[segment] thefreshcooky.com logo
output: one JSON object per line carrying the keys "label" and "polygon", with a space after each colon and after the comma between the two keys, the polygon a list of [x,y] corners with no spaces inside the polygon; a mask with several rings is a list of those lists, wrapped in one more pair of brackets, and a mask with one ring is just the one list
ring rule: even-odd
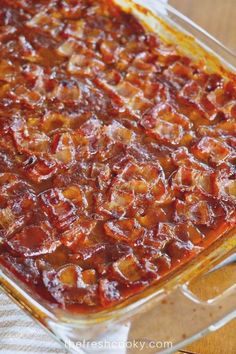
{"label": "thefreshcooky.com logo", "polygon": [[102,350],[107,349],[113,350],[124,349],[135,349],[139,351],[143,351],[145,349],[151,349],[155,350],[160,349],[171,349],[173,345],[173,343],[169,341],[161,341],[143,340],[139,340],[117,341],[110,341],[106,340],[96,341],[87,341],[85,340],[74,342],[68,339],[65,343],[66,348],[69,349],[73,349],[74,351],[84,349]]}

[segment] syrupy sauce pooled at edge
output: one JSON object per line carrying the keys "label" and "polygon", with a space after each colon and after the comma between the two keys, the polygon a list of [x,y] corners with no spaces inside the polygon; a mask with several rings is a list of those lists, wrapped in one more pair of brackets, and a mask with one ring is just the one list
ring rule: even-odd
{"label": "syrupy sauce pooled at edge", "polygon": [[236,81],[226,81],[218,73],[208,74],[188,58],[178,53],[175,47],[166,45],[154,34],[146,32],[133,16],[122,12],[110,1],[81,0],[56,0],[48,1],[2,0],[0,12],[0,235],[0,261],[19,278],[30,285],[32,289],[55,305],[79,312],[97,311],[111,306],[148,286],[194,256],[210,243],[235,226],[236,183],[235,178],[236,116]]}

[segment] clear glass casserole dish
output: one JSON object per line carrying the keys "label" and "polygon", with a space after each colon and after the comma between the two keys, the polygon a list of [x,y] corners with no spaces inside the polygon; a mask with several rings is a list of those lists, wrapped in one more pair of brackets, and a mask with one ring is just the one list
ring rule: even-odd
{"label": "clear glass casserole dish", "polygon": [[[0,277],[1,286],[10,296],[68,347],[71,352],[90,353],[98,353],[98,345],[91,346],[92,342],[103,343],[118,340],[129,343],[136,341],[144,343],[144,352],[150,353],[161,352],[172,352],[209,331],[214,329],[236,316],[236,288],[235,284],[216,298],[202,301],[193,295],[189,287],[196,277],[211,269],[228,256],[236,246],[236,232],[233,230],[210,246],[190,262],[157,284],[134,296],[112,308],[96,314],[82,315],[73,315],[65,311],[53,307],[45,301],[32,294],[31,290],[14,278],[7,270],[2,267]],[[117,4],[130,11],[167,42],[174,42],[180,50],[194,59],[204,61],[209,70],[213,69],[221,72],[223,76],[228,76],[228,70],[235,72],[236,59],[234,55],[206,33],[171,7],[155,0],[146,2],[142,0],[134,1],[116,0]],[[134,345],[132,349],[127,346],[126,353],[137,351]],[[114,351],[111,344],[110,353]],[[134,3],[144,6],[139,7]]]}

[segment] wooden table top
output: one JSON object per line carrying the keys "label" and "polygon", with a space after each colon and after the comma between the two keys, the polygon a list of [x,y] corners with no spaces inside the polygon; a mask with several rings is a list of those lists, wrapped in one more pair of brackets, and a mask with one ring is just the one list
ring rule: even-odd
{"label": "wooden table top", "polygon": [[[236,354],[236,320],[233,320],[224,326],[216,332],[212,332],[206,336],[199,340],[193,343],[176,354],[184,353],[193,354]],[[191,289],[200,299],[210,299],[220,294],[235,283],[236,283],[236,262],[221,269],[206,275],[195,282]]]}
{"label": "wooden table top", "polygon": [[[214,36],[236,53],[236,0],[169,0],[169,3],[196,22]],[[211,354],[236,354],[236,320],[233,320],[222,328],[206,336],[202,339],[194,343],[183,349],[182,353]],[[196,288],[203,296],[209,288],[216,286],[216,284],[232,284],[236,282],[236,265],[231,265],[226,270],[222,270],[214,275],[206,285],[206,280],[200,280],[196,286]]]}
{"label": "wooden table top", "polygon": [[169,0],[169,3],[181,12],[189,17],[198,24],[222,42],[225,46],[230,48],[236,53],[236,0]]}

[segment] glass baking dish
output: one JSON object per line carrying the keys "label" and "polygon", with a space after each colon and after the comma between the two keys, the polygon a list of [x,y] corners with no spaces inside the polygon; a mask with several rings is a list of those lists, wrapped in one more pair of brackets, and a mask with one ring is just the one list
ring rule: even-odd
{"label": "glass baking dish", "polygon": [[[135,353],[139,348],[144,353],[170,353],[198,338],[209,331],[215,330],[236,316],[236,283],[212,299],[200,299],[190,291],[193,280],[212,269],[236,249],[236,228],[213,243],[208,248],[193,259],[157,284],[111,308],[94,314],[76,315],[55,307],[36,295],[24,284],[19,281],[7,270],[2,265],[0,271],[0,281],[1,287],[11,298],[62,342],[70,352],[85,353],[114,353],[116,349],[122,348],[119,353]],[[236,56],[221,44],[187,18],[170,6],[158,0],[115,0],[116,3],[126,10],[131,12],[166,41],[175,43],[180,50],[197,61],[204,61],[208,70],[220,71],[224,77],[232,77],[236,72]]]}

